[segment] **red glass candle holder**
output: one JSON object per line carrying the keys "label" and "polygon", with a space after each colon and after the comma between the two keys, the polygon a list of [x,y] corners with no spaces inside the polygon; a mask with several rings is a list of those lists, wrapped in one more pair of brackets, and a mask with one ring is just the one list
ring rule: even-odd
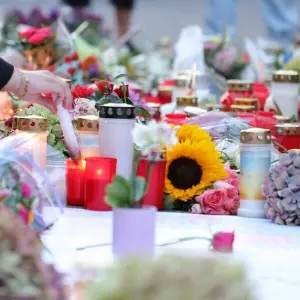
{"label": "red glass candle holder", "polygon": [[300,125],[299,123],[293,124],[288,124],[290,123],[286,124],[278,124],[276,127],[276,132],[275,137],[276,135],[276,141],[275,145],[280,152],[284,152],[287,150],[296,149],[300,149]]}
{"label": "red glass candle holder", "polygon": [[259,100],[260,104],[260,109],[263,110],[267,99],[268,98],[270,93],[268,88],[266,84],[262,82],[256,82],[254,83],[253,84],[253,96]]}
{"label": "red glass candle holder", "polygon": [[166,166],[166,160],[161,160],[155,161],[151,163],[148,159],[140,159],[137,170],[137,176],[140,176],[146,178],[149,166],[151,168],[150,173],[148,180],[148,186],[147,191],[143,199],[143,205],[150,206],[155,206],[158,210],[162,210],[164,205],[163,201],[164,191],[165,174]]}
{"label": "red glass candle holder", "polygon": [[181,113],[175,113],[173,114],[166,114],[164,121],[169,124],[176,125],[180,125],[184,123],[184,122],[187,118],[187,114]]}
{"label": "red glass candle holder", "polygon": [[111,207],[105,203],[105,192],[107,185],[111,183],[116,173],[117,159],[113,158],[99,157],[93,157],[89,158],[86,158],[85,183],[84,203],[84,207],[89,210],[102,211],[106,211],[111,210]]}
{"label": "red glass candle holder", "polygon": [[76,162],[76,161],[70,159],[67,161],[66,168],[66,183],[67,205],[74,206],[83,206],[84,204],[84,183],[85,175],[84,177],[85,171],[85,161]]}

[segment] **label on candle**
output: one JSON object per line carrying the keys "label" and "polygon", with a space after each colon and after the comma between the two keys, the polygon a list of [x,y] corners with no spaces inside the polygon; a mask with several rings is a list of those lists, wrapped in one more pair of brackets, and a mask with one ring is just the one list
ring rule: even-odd
{"label": "label on candle", "polygon": [[80,147],[84,147],[97,148],[99,147],[99,143],[98,136],[92,137],[94,136],[83,136],[85,137],[80,137],[78,138]]}
{"label": "label on candle", "polygon": [[262,186],[267,175],[268,175],[271,159],[271,154],[269,149],[267,149],[262,151],[244,150],[241,153],[241,159],[240,190],[240,196],[241,200],[262,200],[266,199],[262,195]]}

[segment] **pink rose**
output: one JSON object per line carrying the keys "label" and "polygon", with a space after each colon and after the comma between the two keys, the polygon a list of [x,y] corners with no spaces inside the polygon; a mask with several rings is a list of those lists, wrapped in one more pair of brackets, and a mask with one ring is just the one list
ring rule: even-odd
{"label": "pink rose", "polygon": [[222,189],[226,190],[227,197],[229,198],[233,198],[239,195],[239,190],[235,186],[230,184],[225,180],[223,180],[215,182],[214,187],[214,188],[218,189]]}
{"label": "pink rose", "polygon": [[28,184],[24,183],[21,186],[21,191],[24,198],[30,198],[32,194],[31,192],[31,188]]}
{"label": "pink rose", "polygon": [[230,165],[228,161],[225,165],[225,169],[229,175],[228,179],[229,178],[239,179],[237,178],[239,178],[238,173],[237,175],[236,171],[232,170],[230,167]]}
{"label": "pink rose", "polygon": [[37,29],[33,27],[32,27],[28,29],[27,30],[20,33],[20,38],[24,39],[28,39],[29,38],[34,34],[36,33]]}
{"label": "pink rose", "polygon": [[225,204],[225,209],[229,211],[232,214],[236,215],[239,207],[240,205],[240,196],[238,195],[234,196],[236,197],[231,198],[227,198],[227,200]]}
{"label": "pink rose", "polygon": [[38,29],[37,32],[39,34],[46,35],[44,36],[51,37],[53,34],[52,29],[49,27],[45,27]]}
{"label": "pink rose", "polygon": [[197,204],[192,205],[190,209],[189,210],[190,213],[197,214],[201,214],[202,212],[200,204],[197,203]]}
{"label": "pink rose", "polygon": [[227,197],[226,191],[223,189],[211,189],[213,190],[208,190],[203,193],[202,195],[195,197],[195,200],[200,204],[202,212],[205,214],[218,215],[228,215],[229,211],[224,210],[224,205],[226,201]]}
{"label": "pink rose", "polygon": [[46,35],[42,33],[40,34],[41,33],[37,33],[33,35],[28,39],[28,43],[29,43],[33,45],[37,45],[41,43],[49,37],[49,36]]}
{"label": "pink rose", "polygon": [[211,245],[213,249],[219,252],[232,252],[233,250],[233,245],[235,236],[233,232],[217,232],[213,237],[213,239]]}

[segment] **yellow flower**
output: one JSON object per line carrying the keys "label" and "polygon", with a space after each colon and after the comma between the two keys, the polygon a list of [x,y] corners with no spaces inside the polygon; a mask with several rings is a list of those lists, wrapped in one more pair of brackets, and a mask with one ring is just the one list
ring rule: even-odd
{"label": "yellow flower", "polygon": [[210,136],[206,131],[202,129],[197,125],[183,124],[185,125],[181,125],[176,134],[180,142],[185,142],[183,141],[189,140],[193,142],[199,142],[203,140],[207,140],[211,141],[211,137]]}
{"label": "yellow flower", "polygon": [[167,161],[165,183],[165,191],[175,200],[187,201],[192,199],[194,196],[202,194],[205,189],[217,181],[225,178],[229,175],[225,170],[224,165],[221,160],[221,154],[216,148],[215,143],[206,138],[199,142],[192,142],[189,140],[183,141],[185,142],[175,144],[172,148],[167,150]]}

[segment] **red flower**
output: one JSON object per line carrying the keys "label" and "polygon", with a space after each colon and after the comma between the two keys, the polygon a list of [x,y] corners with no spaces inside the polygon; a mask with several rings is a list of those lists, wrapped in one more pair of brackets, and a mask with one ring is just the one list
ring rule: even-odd
{"label": "red flower", "polygon": [[97,87],[101,93],[107,95],[112,93],[114,87],[113,83],[112,83],[109,81],[103,80],[99,80],[101,81],[96,81],[95,83]]}
{"label": "red flower", "polygon": [[42,27],[44,28],[37,29],[37,33],[40,34],[47,36],[47,38],[52,36],[53,34],[52,29],[49,27]]}
{"label": "red flower", "polygon": [[69,67],[71,68],[67,68],[69,69],[67,70],[70,75],[73,76],[75,74],[76,70],[74,67]]}
{"label": "red flower", "polygon": [[75,98],[87,98],[91,96],[94,92],[95,91],[91,88],[84,86],[77,86],[72,90],[72,94],[75,100]]}
{"label": "red flower", "polygon": [[48,71],[53,72],[54,72],[56,68],[55,65],[50,66],[48,67]]}
{"label": "red flower", "polygon": [[72,61],[72,57],[71,56],[67,56],[65,59],[65,63],[71,63]]}
{"label": "red flower", "polygon": [[213,249],[219,252],[226,252],[228,253],[233,251],[233,245],[235,236],[233,232],[217,232],[213,237],[212,243],[211,244]]}
{"label": "red flower", "polygon": [[115,93],[121,98],[126,98],[124,97],[128,98],[129,96],[129,89],[128,85],[121,85],[121,86],[115,89],[114,90]]}
{"label": "red flower", "polygon": [[28,184],[24,183],[22,184],[21,185],[21,191],[24,198],[30,198],[32,194],[31,192],[31,188]]}
{"label": "red flower", "polygon": [[29,38],[34,34],[36,33],[37,29],[33,27],[30,28],[25,31],[20,33],[20,38],[24,39],[28,39]]}
{"label": "red flower", "polygon": [[33,45],[37,45],[41,43],[47,39],[48,37],[48,36],[42,33],[41,34],[39,33],[35,33],[35,34],[31,36],[28,40],[28,44],[29,43]]}
{"label": "red flower", "polygon": [[4,124],[5,124],[6,127],[11,128],[12,128],[13,117],[12,119],[12,117],[8,119],[7,119]]}
{"label": "red flower", "polygon": [[76,52],[74,52],[72,56],[72,58],[74,61],[78,60],[79,56],[78,58],[78,53]]}

